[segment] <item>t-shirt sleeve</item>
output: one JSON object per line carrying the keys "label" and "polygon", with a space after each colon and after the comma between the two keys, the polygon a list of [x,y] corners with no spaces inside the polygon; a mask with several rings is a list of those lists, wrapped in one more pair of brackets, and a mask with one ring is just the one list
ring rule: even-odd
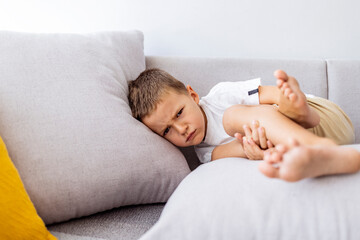
{"label": "t-shirt sleeve", "polygon": [[261,84],[261,78],[257,78],[252,80],[233,82],[221,82],[214,86],[211,90],[208,95],[201,99],[206,102],[212,105],[217,105],[220,107],[224,106],[226,108],[231,105],[241,104],[246,105],[259,105],[259,96],[258,89]]}
{"label": "t-shirt sleeve", "polygon": [[215,146],[209,146],[211,145],[204,146],[207,144],[203,144],[203,146],[199,145],[194,148],[196,153],[198,157],[200,162],[203,163],[207,163],[211,161],[212,151],[214,150]]}

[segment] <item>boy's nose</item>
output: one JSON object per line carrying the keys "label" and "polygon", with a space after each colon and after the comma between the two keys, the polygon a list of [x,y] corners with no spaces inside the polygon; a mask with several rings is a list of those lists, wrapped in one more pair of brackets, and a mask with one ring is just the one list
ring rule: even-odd
{"label": "boy's nose", "polygon": [[174,124],[175,129],[182,135],[186,133],[187,129],[187,125],[182,123],[178,123]]}

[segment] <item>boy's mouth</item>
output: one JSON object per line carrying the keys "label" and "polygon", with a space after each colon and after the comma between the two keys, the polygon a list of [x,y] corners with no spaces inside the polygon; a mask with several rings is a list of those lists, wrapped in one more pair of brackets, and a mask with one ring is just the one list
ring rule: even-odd
{"label": "boy's mouth", "polygon": [[194,130],[194,131],[190,133],[186,140],[187,143],[189,141],[192,140],[195,135],[196,130]]}

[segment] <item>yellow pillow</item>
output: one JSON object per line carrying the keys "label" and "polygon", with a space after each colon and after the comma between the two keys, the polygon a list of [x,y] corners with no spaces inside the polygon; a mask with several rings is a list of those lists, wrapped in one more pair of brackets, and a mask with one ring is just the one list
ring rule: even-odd
{"label": "yellow pillow", "polygon": [[5,144],[0,136],[0,239],[9,239],[13,240],[22,239],[56,239],[46,228],[44,223],[37,213],[35,208],[27,194],[17,170],[10,159]]}

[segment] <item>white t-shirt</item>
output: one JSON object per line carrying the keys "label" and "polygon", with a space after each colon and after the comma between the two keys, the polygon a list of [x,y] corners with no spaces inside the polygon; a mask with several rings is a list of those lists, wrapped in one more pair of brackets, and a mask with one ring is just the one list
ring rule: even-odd
{"label": "white t-shirt", "polygon": [[210,91],[207,96],[201,98],[199,104],[205,112],[207,119],[207,129],[205,138],[203,142],[195,147],[195,151],[201,163],[206,163],[211,161],[211,155],[214,148],[219,145],[230,142],[235,139],[227,134],[223,128],[222,119],[224,111],[231,106],[239,104],[248,105],[258,105],[259,101],[258,88],[261,84],[261,78],[236,82],[221,82],[214,86]]}

